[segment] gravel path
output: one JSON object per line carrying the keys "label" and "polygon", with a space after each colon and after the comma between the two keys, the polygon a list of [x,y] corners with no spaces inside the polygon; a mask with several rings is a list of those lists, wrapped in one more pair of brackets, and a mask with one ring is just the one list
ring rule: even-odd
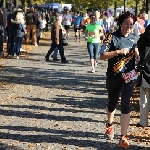
{"label": "gravel path", "polygon": [[[65,54],[70,63],[66,64],[63,64],[59,62],[45,62],[44,57],[49,47],[48,38],[46,43],[41,44],[41,46],[36,47],[18,60],[16,59],[1,59],[0,62],[1,66],[0,73],[0,91],[1,95],[0,118],[0,150],[107,150],[118,149],[118,136],[120,133],[119,117],[120,113],[119,109],[116,111],[115,120],[115,131],[116,135],[113,141],[106,140],[104,135],[106,118],[105,107],[107,103],[107,92],[105,88],[105,74],[107,65],[107,61],[100,61],[95,74],[90,73],[89,60],[89,56],[86,49],[86,44],[85,40],[80,43],[75,43],[72,37],[69,42],[69,46],[65,47]],[[135,150],[148,150],[150,148],[146,141],[142,142],[138,141],[137,137],[131,136],[130,138],[131,147],[128,149]],[[129,132],[136,132],[139,130],[133,126],[138,122],[134,122],[135,117],[132,116]],[[146,140],[150,140],[148,136]],[[60,59],[59,54],[58,57]]]}

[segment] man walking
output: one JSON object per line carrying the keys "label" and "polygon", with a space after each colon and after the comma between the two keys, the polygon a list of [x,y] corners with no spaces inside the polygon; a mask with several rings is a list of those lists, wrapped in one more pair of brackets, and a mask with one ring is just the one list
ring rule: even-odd
{"label": "man walking", "polygon": [[37,19],[37,14],[34,10],[33,6],[30,6],[30,10],[26,12],[28,13],[25,14],[26,25],[27,29],[27,35],[26,42],[28,43],[30,39],[31,34],[32,36],[32,44],[36,46],[38,46],[37,43],[37,41],[36,28],[38,17]]}
{"label": "man walking", "polygon": [[66,31],[66,36],[68,40],[69,37],[69,30],[71,25],[72,19],[72,17],[69,12],[69,9],[67,9],[66,8],[65,13],[63,16],[63,24]]}
{"label": "man walking", "polygon": [[52,39],[51,47],[47,54],[46,53],[45,60],[48,61],[49,61],[49,57],[56,47],[57,48],[59,49],[59,52],[61,57],[61,61],[62,63],[66,63],[69,61],[66,61],[66,59],[64,55],[64,49],[62,43],[62,25],[61,27],[62,20],[62,16],[63,15],[59,14],[56,19],[56,20],[52,26],[51,31],[51,41]]}

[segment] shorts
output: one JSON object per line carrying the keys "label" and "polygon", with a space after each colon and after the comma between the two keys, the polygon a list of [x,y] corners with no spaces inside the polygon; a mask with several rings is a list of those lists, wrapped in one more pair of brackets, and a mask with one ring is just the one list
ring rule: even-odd
{"label": "shorts", "polygon": [[83,25],[82,28],[84,30],[86,30],[86,25]]}
{"label": "shorts", "polygon": [[74,24],[74,32],[76,32],[80,30],[81,30],[81,26],[79,25],[80,26],[75,26]]}
{"label": "shorts", "polygon": [[70,25],[64,25],[64,29],[67,30],[71,29],[70,28]]}

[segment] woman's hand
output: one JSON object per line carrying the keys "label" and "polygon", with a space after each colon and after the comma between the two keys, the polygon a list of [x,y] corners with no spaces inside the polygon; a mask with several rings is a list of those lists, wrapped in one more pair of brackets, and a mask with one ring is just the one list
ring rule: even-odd
{"label": "woman's hand", "polygon": [[90,37],[94,37],[95,35],[95,33],[94,32],[90,32],[89,35]]}
{"label": "woman's hand", "polygon": [[116,50],[117,52],[117,54],[123,55],[127,55],[125,54],[129,53],[129,48],[123,48],[120,50]]}
{"label": "woman's hand", "polygon": [[135,57],[136,62],[139,62],[140,61],[140,57],[136,52]]}

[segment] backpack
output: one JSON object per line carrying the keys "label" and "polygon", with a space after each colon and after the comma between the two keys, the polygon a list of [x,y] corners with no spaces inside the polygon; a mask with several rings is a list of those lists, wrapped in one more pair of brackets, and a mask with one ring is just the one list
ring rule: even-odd
{"label": "backpack", "polygon": [[26,21],[27,26],[28,25],[35,24],[34,19],[33,12],[28,12],[25,17]]}

